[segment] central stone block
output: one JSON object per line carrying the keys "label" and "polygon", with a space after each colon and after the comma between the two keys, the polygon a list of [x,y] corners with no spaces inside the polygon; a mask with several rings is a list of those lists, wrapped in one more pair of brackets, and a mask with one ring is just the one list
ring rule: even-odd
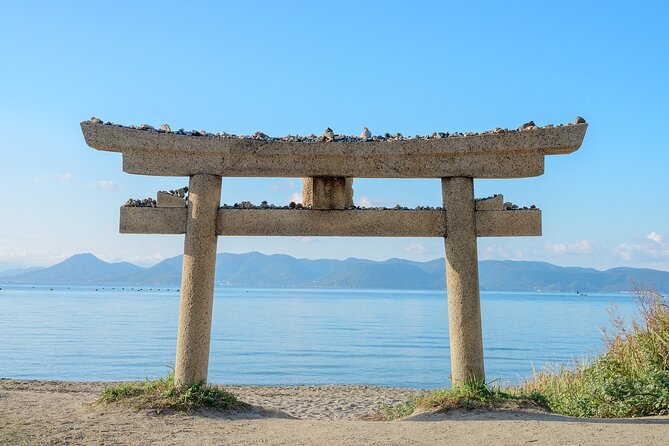
{"label": "central stone block", "polygon": [[303,205],[319,210],[342,210],[353,206],[353,179],[342,177],[308,177],[303,179]]}

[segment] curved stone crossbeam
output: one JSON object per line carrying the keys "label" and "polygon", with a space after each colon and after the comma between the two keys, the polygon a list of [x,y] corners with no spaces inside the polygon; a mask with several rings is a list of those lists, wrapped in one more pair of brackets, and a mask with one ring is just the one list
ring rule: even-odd
{"label": "curved stone crossbeam", "polygon": [[299,142],[208,137],[163,133],[84,121],[81,126],[87,144],[95,149],[123,153],[123,171],[135,174],[166,176],[190,176],[196,174],[210,174],[222,176],[265,177],[429,178],[440,178],[457,176],[479,178],[505,178],[538,176],[544,173],[544,156],[571,153],[580,147],[587,128],[585,123],[539,128],[495,134],[491,133],[435,139],[411,139],[392,141],[343,142]]}

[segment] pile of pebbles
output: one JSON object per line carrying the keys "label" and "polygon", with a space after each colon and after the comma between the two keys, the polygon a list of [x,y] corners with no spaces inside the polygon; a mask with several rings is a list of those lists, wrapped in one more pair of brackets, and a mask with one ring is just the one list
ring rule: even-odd
{"label": "pile of pebbles", "polygon": [[[255,210],[260,209],[298,210],[306,210],[311,209],[311,206],[306,206],[301,203],[291,202],[287,205],[281,206],[273,204],[270,204],[266,201],[262,201],[260,205],[255,205],[248,201],[241,201],[243,202],[231,204],[233,205],[225,204],[221,205],[220,209],[251,209]],[[405,207],[398,204],[394,207],[390,208],[386,207],[373,207],[351,206],[346,209],[348,210],[442,210],[442,207],[420,206],[413,208]]]}
{"label": "pile of pebbles", "polygon": [[156,207],[156,200],[152,198],[139,199],[135,199],[131,198],[123,205],[126,207]]}
{"label": "pile of pebbles", "polygon": [[477,202],[489,200],[495,198],[499,196],[501,194],[495,194],[490,196],[481,198],[475,198],[476,203]]}
{"label": "pile of pebbles", "polygon": [[528,207],[527,206],[523,207],[519,207],[519,206],[510,202],[505,202],[503,205],[503,210],[534,210],[539,209],[534,205],[532,205]]}
{"label": "pile of pebbles", "polygon": [[[301,203],[291,202],[287,205],[281,206],[262,201],[260,205],[255,205],[249,201],[243,201],[232,205],[224,204],[219,207],[222,209],[234,209],[257,210],[271,209],[284,210],[306,210],[311,209],[311,206],[306,206]],[[394,210],[443,211],[443,207],[421,206],[417,206],[413,208],[399,205],[392,207],[373,207],[351,206],[346,210],[383,210],[385,211]],[[141,199],[135,199],[131,198],[123,205],[126,207],[156,207],[156,200],[151,198]],[[510,202],[505,202],[503,206],[503,210],[533,210],[538,209],[534,204],[529,207],[521,207]],[[477,199],[478,202],[492,197]],[[176,196],[180,195],[172,194]]]}
{"label": "pile of pebbles", "polygon": [[182,198],[187,200],[188,187],[184,187],[179,189],[166,191],[159,191],[162,193],[168,194],[177,197]]}
{"label": "pile of pebbles", "polygon": [[[237,135],[224,132],[208,132],[204,130],[193,130],[187,131],[181,128],[174,132],[168,124],[163,124],[157,129],[148,124],[126,126],[104,121],[93,116],[89,121],[96,124],[113,126],[160,133],[166,133],[186,136],[231,139],[268,141],[301,142],[305,143],[326,142],[351,142],[394,141],[426,140],[510,133],[519,132],[541,128],[532,121],[525,123],[515,130],[511,129],[496,128],[491,130],[479,132],[435,132],[430,135],[405,136],[398,132],[394,134],[386,133],[382,135],[373,135],[366,126],[358,136],[335,134],[333,130],[328,127],[321,136],[313,134],[308,136],[290,135],[279,137],[272,137],[259,131],[252,135]],[[571,123],[565,125],[585,124],[585,120],[579,116]],[[563,123],[556,126],[549,124],[543,128],[563,127]]]}

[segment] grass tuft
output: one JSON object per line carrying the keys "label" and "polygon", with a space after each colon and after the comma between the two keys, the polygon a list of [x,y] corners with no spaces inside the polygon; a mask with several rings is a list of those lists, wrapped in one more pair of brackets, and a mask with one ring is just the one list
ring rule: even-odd
{"label": "grass tuft", "polygon": [[481,380],[466,380],[461,386],[435,390],[425,395],[417,397],[409,401],[395,405],[384,405],[379,410],[379,414],[383,419],[391,420],[409,416],[417,412],[429,411],[446,412],[456,409],[470,410],[485,409],[514,409],[530,407],[537,407],[542,405],[540,399],[533,395],[510,392]]}
{"label": "grass tuft", "polygon": [[614,333],[606,336],[607,349],[602,355],[571,370],[563,368],[538,373],[519,388],[519,392],[530,392],[541,395],[545,404],[551,410],[568,416],[613,418],[618,417],[633,417],[669,414],[669,303],[666,297],[650,290],[638,293],[637,301],[642,318],[628,329],[620,318],[614,318]]}
{"label": "grass tuft", "polygon": [[240,401],[231,393],[219,386],[203,384],[197,384],[181,390],[176,388],[174,384],[174,376],[173,372],[163,378],[141,383],[123,383],[103,389],[102,395],[98,401],[103,404],[120,403],[138,409],[148,409],[186,411],[192,411],[204,409],[211,409],[219,411],[240,411],[249,410],[251,406],[246,403]]}

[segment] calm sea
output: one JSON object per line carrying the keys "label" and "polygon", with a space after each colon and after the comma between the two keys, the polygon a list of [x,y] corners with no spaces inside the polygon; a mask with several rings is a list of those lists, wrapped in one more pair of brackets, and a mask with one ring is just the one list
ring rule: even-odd
{"label": "calm sea", "polygon": [[[215,295],[209,377],[211,382],[231,384],[289,384],[356,383],[427,388],[448,385],[449,347],[446,297],[444,292],[420,291],[318,290],[273,290],[217,288]],[[164,376],[174,362],[179,295],[176,289],[144,290],[125,288],[2,286],[0,293],[0,377],[13,378],[74,380],[134,380]],[[636,312],[633,296],[592,294],[585,296],[543,293],[482,293],[482,307],[487,378],[515,383],[548,363],[573,364],[574,360],[594,355],[604,347],[600,329],[610,323],[608,310],[614,305],[620,315],[629,318]]]}

